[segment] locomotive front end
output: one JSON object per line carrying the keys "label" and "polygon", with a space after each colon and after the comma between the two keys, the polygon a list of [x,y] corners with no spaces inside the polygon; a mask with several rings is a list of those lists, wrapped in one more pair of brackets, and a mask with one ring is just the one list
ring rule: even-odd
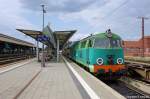
{"label": "locomotive front end", "polygon": [[92,53],[90,58],[92,65],[93,63],[93,68],[91,68],[91,72],[92,70],[94,74],[98,74],[99,75],[102,77],[106,77],[107,76],[111,77],[110,76],[114,78],[116,77],[120,77],[125,74],[126,74],[126,72],[124,62],[124,56],[123,49],[121,43],[122,42],[120,37],[118,35],[114,34],[102,34],[104,35],[100,34],[102,35],[96,37],[95,40],[94,46],[92,50],[91,49],[91,53]]}
{"label": "locomotive front end", "polygon": [[[93,68],[94,73],[98,74],[102,76],[109,76],[107,75],[111,76],[110,75],[114,77],[114,76],[118,76],[119,77],[123,75],[124,75],[126,70],[125,71],[124,59],[123,54],[123,50],[118,48],[119,49],[94,49],[94,54],[95,52],[94,56],[95,62],[93,66],[94,66],[94,70]],[[95,54],[98,53],[100,54]]]}

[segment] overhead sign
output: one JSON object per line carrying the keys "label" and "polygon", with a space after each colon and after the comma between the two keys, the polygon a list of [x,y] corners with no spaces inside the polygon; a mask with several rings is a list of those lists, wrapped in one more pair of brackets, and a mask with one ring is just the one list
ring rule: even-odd
{"label": "overhead sign", "polygon": [[42,42],[43,41],[47,41],[51,39],[49,37],[45,35],[40,35],[42,36],[38,36],[37,40]]}

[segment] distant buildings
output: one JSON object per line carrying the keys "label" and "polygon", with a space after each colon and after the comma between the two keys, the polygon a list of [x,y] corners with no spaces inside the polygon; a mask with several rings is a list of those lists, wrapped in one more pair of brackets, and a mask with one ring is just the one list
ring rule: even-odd
{"label": "distant buildings", "polygon": [[[143,49],[142,46],[142,39],[141,39],[137,41],[125,41],[123,42],[124,52],[125,56],[142,56]],[[144,54],[146,56],[150,56],[150,36],[145,36],[144,39],[144,49],[145,47]]]}

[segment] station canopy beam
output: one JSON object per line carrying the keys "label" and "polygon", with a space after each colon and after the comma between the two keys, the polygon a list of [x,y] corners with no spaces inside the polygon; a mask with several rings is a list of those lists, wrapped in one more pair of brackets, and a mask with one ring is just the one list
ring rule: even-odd
{"label": "station canopy beam", "polygon": [[35,47],[35,45],[31,43],[25,41],[12,37],[5,35],[0,33],[0,41],[5,42],[13,43],[19,45],[27,46],[31,47]]}
{"label": "station canopy beam", "polygon": [[60,50],[64,47],[65,43],[69,40],[76,31],[77,30],[73,30],[59,31],[55,31],[53,32],[48,25],[44,28],[43,32],[41,31],[32,30],[20,29],[16,29],[19,31],[35,39],[36,41],[38,37],[38,36],[45,35],[49,37],[49,40],[40,42],[43,43],[46,45],[50,46],[55,49],[57,48],[57,40],[59,40],[59,46]]}
{"label": "station canopy beam", "polygon": [[[25,34],[26,35],[27,35],[38,41],[38,37],[43,36],[41,35],[46,35],[41,31],[34,30],[22,29],[15,29]],[[51,37],[50,39],[49,37],[49,40],[45,41],[41,41],[39,42],[46,44],[44,45],[51,46],[53,48],[55,47],[51,45],[53,45],[53,42],[50,42]]]}
{"label": "station canopy beam", "polygon": [[31,37],[36,40],[37,40],[37,37],[43,34],[41,33],[43,32],[34,30],[22,29],[15,29],[25,34],[26,35],[30,36]]}
{"label": "station canopy beam", "polygon": [[56,31],[54,32],[54,36],[57,42],[58,39],[59,41],[59,46],[60,50],[64,47],[65,43],[69,40],[76,31],[77,30],[71,30],[67,31]]}

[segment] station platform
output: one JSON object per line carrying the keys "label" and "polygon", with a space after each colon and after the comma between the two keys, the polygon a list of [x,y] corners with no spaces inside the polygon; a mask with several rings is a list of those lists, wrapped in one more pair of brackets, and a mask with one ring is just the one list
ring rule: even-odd
{"label": "station platform", "polygon": [[41,67],[41,63],[38,63],[35,59],[29,60],[25,62],[21,63],[15,67],[14,65],[14,69],[12,65],[10,68],[12,69],[9,69],[9,67],[1,69],[0,70],[0,99],[126,99],[117,92],[108,86],[80,67],[71,61],[67,60],[64,58],[62,58],[59,63],[55,62],[50,62],[46,63],[46,67]]}

